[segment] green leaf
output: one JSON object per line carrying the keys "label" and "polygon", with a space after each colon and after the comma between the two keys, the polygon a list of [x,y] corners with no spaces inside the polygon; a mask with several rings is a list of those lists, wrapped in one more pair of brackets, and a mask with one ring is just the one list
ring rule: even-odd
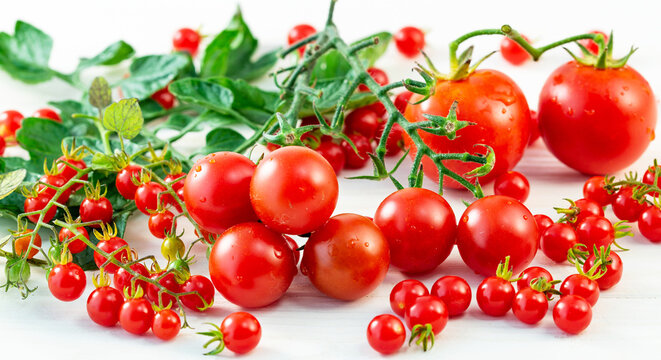
{"label": "green leaf", "polygon": [[79,72],[86,68],[94,66],[107,66],[119,64],[122,61],[132,57],[135,53],[134,49],[130,45],[125,42],[120,40],[120,41],[114,43],[107,47],[97,55],[91,58],[81,58],[78,66],[75,72]]}
{"label": "green leaf", "polygon": [[250,120],[257,123],[262,124],[272,116],[276,111],[277,105],[280,101],[279,93],[263,90],[250,84],[244,80],[222,77],[209,79],[209,81],[216,83],[230,90],[233,95],[232,108],[234,109]]}
{"label": "green leaf", "polygon": [[3,199],[15,191],[21,184],[23,180],[26,176],[27,171],[24,169],[19,169],[17,170],[2,174],[0,174],[0,199]]}
{"label": "green leaf", "polygon": [[17,21],[15,25],[15,31],[13,36],[3,32],[0,35],[0,66],[12,77],[26,83],[39,83],[49,80],[53,76],[53,72],[48,65],[53,43],[51,38],[45,33],[33,26],[22,21]]}
{"label": "green leaf", "polygon": [[125,97],[132,97],[140,99],[147,98],[157,91],[163,88],[176,78],[179,74],[188,71],[192,63],[190,55],[183,53],[174,53],[163,55],[151,55],[138,58],[134,60],[130,67],[130,75],[128,78],[121,80],[118,84],[121,88]]}
{"label": "green leaf", "polygon": [[95,170],[99,170],[112,171],[114,167],[113,159],[107,155],[100,152],[98,152],[93,155],[91,163],[91,167]]}
{"label": "green leaf", "polygon": [[226,113],[231,110],[234,99],[232,92],[228,89],[218,84],[212,82],[199,79],[187,78],[172,83],[169,87],[170,92],[176,96],[180,101],[197,104],[221,113]]}
{"label": "green leaf", "polygon": [[47,103],[53,106],[60,111],[60,115],[63,121],[67,120],[67,119],[71,120],[73,114],[95,115],[94,108],[87,102],[81,102],[73,100],[66,100],[62,101],[51,101]]}
{"label": "green leaf", "polygon": [[221,151],[230,151],[236,148],[244,142],[245,138],[237,132],[233,130],[225,128],[216,128],[208,133],[206,137],[206,146],[200,149],[193,154],[191,158],[198,154],[206,154]]}
{"label": "green leaf", "polygon": [[[351,66],[341,54],[335,50],[331,50],[319,58],[312,73],[312,79],[317,81],[328,80],[344,80],[351,70]],[[365,40],[377,37],[379,38],[379,43],[361,50],[357,55],[367,67],[371,66],[384,54],[391,39],[391,34],[386,32],[380,32],[364,38],[353,43],[355,44]]]}
{"label": "green leaf", "polygon": [[21,128],[17,132],[16,138],[21,147],[28,151],[32,162],[43,165],[44,159],[50,163],[61,156],[61,142],[65,137],[69,136],[69,129],[61,123],[46,119],[36,118],[27,118],[23,120]]}
{"label": "green leaf", "polygon": [[103,124],[106,129],[117,132],[121,136],[126,139],[131,139],[137,136],[142,128],[144,120],[137,99],[134,98],[130,99],[123,99],[118,102],[111,105],[105,110],[103,118]]}
{"label": "green leaf", "polygon": [[101,110],[109,106],[112,102],[112,92],[110,87],[108,83],[105,78],[101,77],[96,77],[93,81],[90,87],[89,92],[89,103],[96,108]]}
{"label": "green leaf", "polygon": [[261,55],[256,61],[252,62],[249,61],[241,67],[237,67],[235,71],[231,71],[227,73],[227,76],[238,79],[252,80],[260,78],[269,72],[278,61],[281,47]]}
{"label": "green leaf", "polygon": [[355,42],[356,43],[366,39],[378,38],[378,44],[365,48],[358,52],[358,56],[364,63],[366,67],[370,67],[374,65],[379,58],[384,54],[392,38],[392,34],[388,32],[381,32]]}

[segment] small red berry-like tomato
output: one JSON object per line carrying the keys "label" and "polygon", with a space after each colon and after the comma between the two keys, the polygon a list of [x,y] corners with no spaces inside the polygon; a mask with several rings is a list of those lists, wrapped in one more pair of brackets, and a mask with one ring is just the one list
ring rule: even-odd
{"label": "small red berry-like tomato", "polygon": [[425,34],[421,29],[411,26],[407,26],[396,32],[393,36],[394,41],[397,48],[401,54],[407,57],[412,58],[418,55],[425,45]]}
{"label": "small red berry-like tomato", "polygon": [[505,195],[516,199],[523,203],[528,197],[530,190],[530,185],[526,177],[521,173],[514,171],[508,171],[495,179],[494,186],[494,193],[497,195]]}

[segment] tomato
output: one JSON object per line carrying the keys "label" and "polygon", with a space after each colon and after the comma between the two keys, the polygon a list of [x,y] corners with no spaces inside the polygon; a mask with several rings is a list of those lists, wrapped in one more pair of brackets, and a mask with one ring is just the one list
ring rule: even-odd
{"label": "tomato", "polygon": [[115,184],[118,191],[125,199],[131,200],[135,200],[135,193],[138,187],[133,181],[133,179],[139,180],[142,169],[142,167],[135,165],[128,165],[118,172],[116,176]]}
{"label": "tomato", "polygon": [[[31,259],[38,253],[40,248],[42,244],[42,240],[40,234],[34,234],[34,239],[32,240],[32,234],[28,234],[33,230],[26,230],[16,235],[14,246],[14,251],[16,255],[22,257],[25,252],[29,250],[27,257],[27,259]],[[32,247],[30,247],[30,240],[32,243]]]}
{"label": "tomato", "polygon": [[223,340],[227,349],[237,354],[244,354],[254,349],[258,344],[261,338],[261,326],[258,320],[251,314],[244,312],[234,312],[226,317],[222,322],[220,326],[220,330],[223,335]]}
{"label": "tomato", "polygon": [[503,195],[511,197],[518,200],[523,203],[528,197],[530,190],[530,185],[526,177],[521,173],[514,171],[508,171],[496,178],[494,184],[494,193],[497,195]]}
{"label": "tomato", "polygon": [[137,298],[133,299],[129,299],[124,303],[120,309],[119,318],[119,322],[122,328],[128,332],[137,335],[141,335],[147,332],[151,328],[154,318],[154,312],[149,301],[144,298]]}
{"label": "tomato", "polygon": [[456,228],[455,217],[451,207],[443,197],[432,191],[420,188],[406,188],[395,192],[388,196],[379,206],[374,217],[374,221],[381,230],[389,243],[391,265],[406,273],[421,273],[433,270],[448,257],[454,245]]}
{"label": "tomato", "polygon": [[650,206],[644,211],[640,215],[638,221],[638,227],[642,235],[652,242],[661,242],[661,208],[654,206]]}
{"label": "tomato", "polygon": [[525,269],[518,277],[517,284],[517,289],[520,291],[530,286],[532,281],[538,278],[543,277],[549,282],[553,281],[553,277],[549,271],[541,267],[534,266]]}
{"label": "tomato", "polygon": [[556,262],[561,263],[567,260],[567,252],[571,249],[578,243],[578,238],[575,231],[572,226],[566,223],[555,223],[548,228],[540,238],[541,249],[548,258]]}
{"label": "tomato", "polygon": [[574,274],[567,277],[561,284],[559,290],[563,295],[563,297],[569,295],[575,295],[584,298],[593,307],[598,301],[600,291],[598,283],[584,275],[580,274]]}
{"label": "tomato", "polygon": [[336,175],[345,167],[345,157],[343,148],[338,144],[331,141],[322,141],[315,151],[324,157],[332,167]]}
{"label": "tomato", "polygon": [[[598,44],[594,41],[590,39],[581,39],[583,40],[579,40],[579,43],[585,47],[593,54],[596,55],[599,53],[599,48]],[[590,31],[590,33],[595,34],[599,34],[603,35],[605,44],[609,43],[608,42],[608,35],[601,31],[597,30],[592,30],[594,31]]]}
{"label": "tomato", "polygon": [[186,248],[185,249],[185,245],[181,239],[175,235],[171,235],[164,239],[161,245],[161,252],[163,256],[168,262],[173,261],[178,258],[184,257]]}
{"label": "tomato", "polygon": [[[27,197],[24,203],[24,212],[27,213],[44,210],[49,202],[50,202],[51,198],[44,194],[40,194],[35,197]],[[55,215],[57,210],[57,206],[52,205],[44,215],[42,222],[47,223],[51,221]],[[40,214],[32,214],[26,216],[31,222],[36,223],[38,222]]]}
{"label": "tomato", "polygon": [[411,279],[398,282],[393,288],[390,293],[390,306],[394,313],[400,316],[404,316],[406,309],[412,305],[418,297],[429,295],[429,291],[423,283],[417,280]]}
{"label": "tomato", "polygon": [[530,112],[530,135],[528,143],[528,147],[529,146],[536,142],[540,137],[540,135],[538,123],[538,114],[536,111],[532,110]]}
{"label": "tomato", "polygon": [[[45,196],[50,199],[54,197],[58,189],[62,187],[67,183],[67,179],[63,177],[60,173],[55,173],[53,174],[47,174],[42,176],[39,180],[41,182],[55,187],[55,189],[47,186],[43,184],[38,184],[37,190],[40,194]],[[71,186],[68,189],[62,192],[56,201],[62,204],[66,204],[72,192]]]}
{"label": "tomato", "polygon": [[394,102],[393,102],[395,106],[400,113],[405,114],[406,109],[410,102],[410,100],[413,95],[413,93],[407,90],[398,94],[395,98]]}
{"label": "tomato", "polygon": [[[366,71],[378,85],[383,86],[388,84],[389,80],[387,74],[382,70],[378,68],[370,67]],[[369,88],[364,84],[360,84],[358,87],[358,91],[362,92],[369,91]]]}
{"label": "tomato", "polygon": [[296,235],[307,233],[316,229],[328,220],[335,208],[338,196],[338,182],[332,167],[321,155],[308,148],[296,146],[289,146],[275,151],[265,156],[256,168],[250,186],[250,199],[256,214],[263,223],[272,229],[281,233]]}
{"label": "tomato", "polygon": [[[617,284],[621,279],[623,272],[623,267],[622,260],[616,252],[605,250],[608,252],[604,260],[605,260],[600,267],[601,271],[605,271],[604,275],[596,280],[600,290],[608,290]],[[595,264],[597,258],[594,253],[588,257],[583,266],[583,271],[588,272]]]}
{"label": "tomato", "polygon": [[[654,185],[657,170],[660,173],[659,178],[661,179],[661,166],[657,165],[656,167],[652,166],[649,167],[644,174],[642,178],[642,183],[650,185]],[[659,197],[659,193],[657,192],[651,192],[648,194],[654,197]],[[661,186],[661,180],[658,180],[656,186]]]}
{"label": "tomato", "polygon": [[113,327],[119,320],[119,313],[124,301],[122,293],[117,289],[107,286],[96,288],[87,299],[87,311],[90,318],[97,324],[108,327]]}
{"label": "tomato", "polygon": [[51,109],[47,108],[43,108],[36,111],[31,116],[31,117],[38,118],[48,119],[52,120],[56,122],[62,122],[60,115],[55,111]]}
{"label": "tomato", "polygon": [[[385,157],[392,157],[398,155],[401,151],[404,146],[403,135],[404,131],[400,124],[395,123],[391,129],[391,131],[386,140],[386,150]],[[382,134],[385,129],[385,122],[382,122],[379,128],[377,136],[377,140],[379,140]]]}
{"label": "tomato", "polygon": [[376,102],[371,104],[364,107],[376,113],[379,118],[384,118],[387,112],[387,110],[383,104],[379,101]]}
{"label": "tomato", "polygon": [[105,224],[112,222],[113,212],[112,204],[106,197],[102,196],[97,199],[86,197],[82,202],[79,209],[81,221],[84,222],[100,221]]}
{"label": "tomato", "polygon": [[440,333],[445,327],[449,317],[447,308],[443,301],[437,297],[432,295],[417,297],[414,302],[405,312],[405,322],[408,328],[412,330],[415,325],[422,325],[431,324],[433,333],[436,335]]}
{"label": "tomato", "polygon": [[591,216],[599,216],[603,217],[604,215],[603,207],[596,202],[592,200],[583,198],[583,199],[576,200],[570,209],[574,210],[574,214],[567,216],[567,217],[573,227],[579,223],[585,218]]}
{"label": "tomato", "polygon": [[[87,248],[87,244],[79,239],[75,239],[77,240],[70,241],[67,246],[68,250],[73,254],[79,253],[83,251]],[[65,228],[61,228],[58,234],[59,241],[63,243],[68,240],[76,237],[76,235],[71,231]],[[88,240],[90,239],[88,232],[84,227],[77,227],[78,232]]]}
{"label": "tomato", "polygon": [[535,324],[541,321],[547,312],[548,310],[548,301],[545,294],[529,287],[525,287],[517,292],[512,303],[512,310],[515,316],[522,322],[528,324]]}
{"label": "tomato", "polygon": [[647,209],[650,206],[644,198],[644,196],[640,201],[633,198],[633,189],[630,187],[622,187],[615,195],[612,205],[613,212],[619,219],[628,221],[629,222],[633,222],[637,221],[641,213]]}
{"label": "tomato", "polygon": [[645,79],[631,67],[625,66],[620,68],[598,69],[571,61],[555,70],[549,77],[541,91],[538,108],[540,132],[548,148],[557,158],[568,166],[580,172],[588,174],[604,174],[613,173],[630,165],[643,153],[654,136],[657,112],[655,98],[651,88]]}
{"label": "tomato", "polygon": [[507,196],[495,195],[479,199],[469,206],[461,217],[457,229],[457,246],[464,262],[475,272],[487,276],[493,275],[501,261],[510,255],[510,263],[517,273],[530,263],[537,252],[539,235],[534,217],[526,207],[518,201]]}
{"label": "tomato", "polygon": [[331,297],[348,301],[358,299],[372,292],[383,280],[388,269],[390,258],[387,240],[373,221],[366,217],[353,214],[339,214],[329,219],[328,222],[312,233],[305,246],[301,263],[301,273],[309,278],[313,285],[322,292]]}
{"label": "tomato", "polygon": [[295,264],[298,264],[300,259],[300,255],[301,251],[299,251],[299,247],[297,243],[294,239],[289,236],[285,235],[283,235],[288,245],[292,251],[294,255],[295,260]]}
{"label": "tomato", "polygon": [[[77,175],[77,170],[76,170],[66,164],[74,166],[81,170],[88,168],[86,164],[82,159],[72,158],[67,158],[66,156],[62,156],[57,159],[57,172],[67,181],[73,178]],[[83,184],[79,183],[75,183],[70,186],[71,192],[75,192],[83,187]],[[82,180],[88,180],[88,173],[79,178]]]}
{"label": "tomato", "polygon": [[184,51],[189,52],[191,56],[195,56],[198,50],[199,44],[200,46],[201,37],[198,31],[188,28],[182,28],[177,30],[173,36],[172,41],[173,47],[175,51]]}
{"label": "tomato", "polygon": [[[530,54],[526,50],[513,40],[508,37],[503,37],[500,43],[500,51],[503,58],[508,62],[513,65],[520,65],[524,63],[532,58]],[[525,35],[520,35],[528,42],[530,41]]]}
{"label": "tomato", "polygon": [[354,134],[360,134],[369,139],[373,139],[377,132],[380,121],[379,117],[375,112],[370,109],[363,107],[354,110],[345,117],[345,127],[344,132],[349,135]]}
{"label": "tomato", "polygon": [[181,326],[181,322],[178,314],[174,311],[170,309],[164,309],[155,314],[152,325],[152,331],[159,339],[167,341],[172,339],[177,336],[180,330]]}
{"label": "tomato", "polygon": [[187,210],[198,225],[207,232],[219,234],[232,226],[243,222],[256,221],[257,217],[253,210],[249,197],[250,182],[255,169],[254,163],[244,156],[233,152],[219,152],[210,154],[199,160],[194,165],[185,180],[184,187],[184,199]]}
{"label": "tomato", "polygon": [[[123,263],[127,262],[130,257],[128,245],[126,241],[118,237],[113,237],[107,240],[101,240],[97,243],[97,247],[108,254],[112,253],[122,247],[125,247],[124,250],[117,252],[114,256],[114,258]],[[96,266],[100,268],[108,259],[95,251],[93,255]],[[116,273],[119,267],[112,263],[108,263],[103,270],[107,273],[112,274]]]}
{"label": "tomato", "polygon": [[[294,27],[289,31],[288,36],[288,44],[292,45],[315,34],[317,31],[313,26],[306,24],[299,24]],[[305,46],[298,48],[299,55],[303,56],[305,50]]]}
{"label": "tomato", "polygon": [[456,316],[463,314],[468,308],[470,304],[472,294],[471,289],[467,282],[462,278],[457,276],[444,276],[437,280],[433,285],[431,289],[431,294],[441,299],[447,307],[450,318]]}
{"label": "tomato", "polygon": [[608,190],[604,189],[605,181],[604,176],[594,176],[586,181],[583,187],[583,194],[584,198],[591,200],[595,202],[601,206],[606,206],[612,203],[616,195],[608,192]]}
{"label": "tomato", "polygon": [[577,237],[579,243],[586,245],[587,251],[592,252],[595,247],[598,249],[602,247],[606,248],[610,246],[615,239],[615,231],[610,221],[604,217],[596,216],[590,216],[585,218],[579,223],[576,226],[576,230],[575,230]]}
{"label": "tomato", "polygon": [[77,299],[81,296],[85,289],[86,283],[86,277],[84,272],[80,266],[74,263],[66,263],[64,264],[57,264],[51,269],[48,275],[48,287],[53,296],[59,300],[64,301],[72,301]]}
{"label": "tomato", "polygon": [[[434,94],[426,101],[418,105],[409,104],[406,109],[406,118],[411,122],[428,121],[423,114],[447,116],[453,102],[458,100],[457,117],[477,124],[458,130],[456,139],[450,141],[447,137],[430,134],[421,130],[417,130],[424,143],[437,153],[486,153],[485,149],[475,148],[474,144],[484,144],[492,147],[497,160],[493,169],[488,175],[479,178],[481,184],[486,184],[515,166],[519,162],[528,143],[530,135],[530,111],[524,94],[514,82],[503,73],[493,70],[477,70],[466,79],[459,81],[439,81],[436,85]],[[443,163],[451,170],[461,175],[481,165],[472,163],[466,163],[456,160],[448,160]],[[424,157],[422,162],[425,175],[434,181],[438,182],[438,170],[429,157]],[[409,155],[414,158],[417,151],[409,136],[404,134],[405,145],[410,149]],[[454,189],[464,187],[450,178],[444,180],[444,185]],[[415,94],[410,101],[414,103],[422,99],[421,95]],[[474,182],[474,178],[467,180]]]}
{"label": "tomato", "polygon": [[[175,307],[179,304],[173,296],[161,291],[158,287],[149,283],[147,284],[146,295],[147,299],[153,303],[161,307],[166,307],[170,306]],[[180,284],[176,281],[176,276],[171,272],[164,275],[162,271],[161,273],[155,273],[150,276],[151,279],[156,281],[168,290],[175,293],[180,292]]]}
{"label": "tomato", "polygon": [[178,172],[180,173],[172,173],[167,175],[164,180],[168,183],[169,183],[172,188],[175,192],[182,188],[183,188],[186,174],[184,173]]}
{"label": "tomato", "polygon": [[565,332],[571,334],[577,334],[586,329],[590,324],[592,317],[592,310],[590,304],[580,296],[568,295],[559,299],[553,310],[553,318],[556,326]]}
{"label": "tomato", "polygon": [[349,169],[357,169],[362,168],[371,160],[367,153],[371,153],[373,149],[369,139],[359,134],[351,134],[353,135],[348,135],[349,139],[353,142],[358,152],[356,152],[347,141],[342,141],[341,145],[345,155],[345,167]]}
{"label": "tomato", "polygon": [[[127,271],[122,268],[118,268],[113,277],[114,287],[124,293],[127,288],[130,294],[133,294],[140,286],[145,292],[147,288],[147,283],[143,280],[138,279],[133,282],[134,276]],[[134,264],[130,265],[130,269],[145,277],[149,278],[150,274],[147,268],[143,264],[139,263]]]}
{"label": "tomato", "polygon": [[537,225],[540,238],[547,229],[554,223],[552,219],[548,216],[543,214],[537,214],[533,216],[535,220]]}
{"label": "tomato", "polygon": [[6,142],[4,138],[0,136],[0,156],[3,156],[5,152],[6,148]]}
{"label": "tomato", "polygon": [[375,317],[371,320],[367,328],[367,340],[371,347],[378,352],[385,355],[396,353],[402,346],[406,339],[406,330],[401,320],[394,316],[389,314],[383,314]]}
{"label": "tomato", "polygon": [[510,310],[515,294],[514,288],[508,280],[495,276],[491,276],[483,280],[481,284],[478,286],[476,294],[476,300],[481,310],[486,314],[492,316],[503,316]]}
{"label": "tomato", "polygon": [[213,247],[209,259],[209,271],[211,279],[216,289],[229,301],[243,307],[262,307],[270,304],[281,298],[289,287],[297,271],[294,256],[283,236],[259,223],[243,223],[232,227],[219,236]]}
{"label": "tomato", "polygon": [[136,206],[143,214],[148,215],[152,212],[156,211],[160,202],[162,207],[165,207],[171,203],[171,195],[158,195],[161,193],[167,191],[165,187],[155,182],[150,181],[145,183],[144,183],[137,188],[135,195],[135,202]]}
{"label": "tomato", "polygon": [[8,110],[0,113],[0,136],[4,138],[8,142],[14,140],[16,132],[21,126],[23,118],[24,118],[22,114],[17,111],[13,110]]}
{"label": "tomato", "polygon": [[393,39],[399,52],[406,57],[412,58],[416,57],[425,46],[425,35],[423,31],[416,27],[410,26],[402,28],[393,35]]}
{"label": "tomato", "polygon": [[188,308],[197,311],[203,311],[213,306],[214,300],[215,289],[212,282],[209,279],[202,275],[194,275],[181,285],[180,290],[182,292],[188,292],[195,291],[199,293],[199,296],[194,294],[186,295],[180,297],[181,302]]}
{"label": "tomato", "polygon": [[[168,210],[163,210],[163,211],[151,214],[148,221],[148,227],[152,235],[158,238],[162,239],[166,237],[166,233],[170,233],[174,230],[176,230],[176,222],[174,218],[174,214]],[[173,224],[174,226],[175,229],[173,229]]]}

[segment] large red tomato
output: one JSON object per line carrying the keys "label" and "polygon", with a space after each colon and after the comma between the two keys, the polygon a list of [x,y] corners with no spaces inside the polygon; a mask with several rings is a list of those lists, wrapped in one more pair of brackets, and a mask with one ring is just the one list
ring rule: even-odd
{"label": "large red tomato", "polygon": [[494,276],[499,263],[503,261],[510,255],[510,264],[513,268],[513,272],[517,274],[525,268],[532,260],[537,252],[539,235],[535,219],[529,210],[520,202],[510,197],[499,195],[494,195],[477,200],[467,208],[461,217],[457,229],[457,246],[464,262],[474,271],[485,276]]}
{"label": "large red tomato", "polygon": [[609,174],[626,167],[634,162],[645,150],[654,137],[657,114],[654,94],[649,84],[640,74],[630,67],[626,66],[620,68],[598,69],[571,61],[558,68],[550,75],[541,92],[539,102],[539,126],[541,135],[549,149],[558,159],[570,167],[586,174]]}
{"label": "large red tomato", "polygon": [[[479,179],[482,184],[489,182],[512,168],[519,162],[527,145],[530,134],[530,111],[524,94],[514,82],[503,73],[493,70],[478,70],[463,80],[455,81],[439,81],[431,98],[421,104],[407,106],[405,116],[411,122],[427,121],[423,114],[447,116],[453,101],[458,101],[457,119],[477,123],[457,131],[456,139],[450,140],[445,137],[418,131],[424,143],[437,153],[449,153],[478,152],[485,153],[485,149],[473,145],[482,144],[492,146],[496,159],[495,166],[489,174]],[[456,160],[448,160],[443,163],[453,171],[461,175],[480,165],[472,163],[466,163]],[[422,161],[424,173],[434,181],[438,181],[438,170],[431,160],[425,156]],[[406,147],[411,149],[410,156],[415,157],[416,148],[409,136],[405,134]],[[460,184],[448,178],[443,181],[445,185],[454,188],[463,188]],[[421,95],[414,95],[409,102],[413,104],[421,99]]]}
{"label": "large red tomato", "polygon": [[287,290],[297,272],[294,255],[285,238],[262,224],[258,223],[243,223],[232,227],[224,232],[216,241],[209,256],[209,274],[216,289],[229,301],[243,307],[260,307],[268,305],[279,299]]}
{"label": "large red tomato", "polygon": [[301,266],[301,272],[308,277],[314,286],[328,296],[343,300],[355,300],[368,294],[376,288],[383,280],[388,269],[390,260],[388,242],[373,221],[366,217],[354,214],[340,214],[329,219],[327,223],[313,233],[305,245]]}
{"label": "large red tomato", "polygon": [[210,154],[197,161],[186,177],[184,185],[184,200],[187,210],[200,227],[210,233],[219,234],[235,224],[258,220],[250,204],[249,190],[250,182],[255,169],[254,163],[245,156],[231,152],[220,152]]}
{"label": "large red tomato", "polygon": [[456,225],[454,213],[445,199],[437,193],[426,189],[416,188],[406,188],[389,195],[379,206],[374,217],[375,222],[383,232],[389,243],[391,260],[392,265],[407,273],[418,273],[433,270],[448,257],[454,244]]}

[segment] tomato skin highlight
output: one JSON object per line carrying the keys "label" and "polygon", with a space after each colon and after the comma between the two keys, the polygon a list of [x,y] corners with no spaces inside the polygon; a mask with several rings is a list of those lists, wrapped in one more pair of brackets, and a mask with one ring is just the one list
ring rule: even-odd
{"label": "tomato skin highlight", "polygon": [[542,293],[529,287],[527,287],[517,292],[512,304],[512,310],[514,314],[521,322],[532,325],[540,322],[548,311],[548,301],[545,295]]}
{"label": "tomato skin highlight", "polygon": [[398,282],[392,289],[390,293],[390,306],[394,313],[400,316],[404,316],[406,309],[412,305],[418,297],[429,295],[429,291],[423,283],[417,280],[412,279],[408,279]]}
{"label": "tomato skin highlight", "polygon": [[87,300],[87,309],[89,317],[97,324],[107,327],[112,327],[116,325],[119,320],[119,313],[124,301],[123,296],[119,290],[108,286],[95,289],[90,295]]}
{"label": "tomato skin highlight", "polygon": [[523,203],[527,200],[530,190],[530,185],[526,177],[521,173],[514,171],[508,171],[495,179],[494,186],[494,193],[497,195],[503,195],[512,197]]}
{"label": "tomato skin highlight", "polygon": [[553,318],[556,326],[565,332],[571,334],[578,334],[588,327],[592,318],[592,310],[590,304],[584,299],[579,296],[571,295],[561,297],[553,308]]}
{"label": "tomato skin highlight", "polygon": [[454,244],[456,228],[456,220],[451,207],[443,197],[430,190],[418,188],[407,188],[394,192],[381,202],[374,217],[374,221],[384,234],[389,244],[391,265],[406,273],[423,273],[433,270],[448,257]]}
{"label": "tomato skin highlight", "polygon": [[561,284],[559,290],[563,295],[563,297],[569,295],[575,295],[581,297],[587,301],[592,308],[597,303],[600,293],[598,283],[594,280],[580,274],[574,274],[567,277]]}
{"label": "tomato skin highlight", "polygon": [[467,310],[471,302],[472,293],[469,285],[464,279],[456,276],[444,276],[437,280],[433,285],[430,294],[439,297],[445,303],[450,317],[461,315]]}
{"label": "tomato skin highlight", "polygon": [[85,289],[86,283],[86,277],[84,272],[80,266],[74,263],[68,263],[55,265],[48,275],[48,286],[53,296],[62,301],[72,301],[77,299],[81,296]]}
{"label": "tomato skin highlight", "polygon": [[557,68],[548,78],[541,92],[538,107],[540,132],[548,148],[561,162],[582,173],[602,175],[616,172],[632,164],[645,150],[653,138],[657,119],[657,113],[654,95],[647,81],[631,67],[627,66],[619,68],[597,69],[571,61]]}
{"label": "tomato skin highlight", "polygon": [[485,276],[490,276],[495,274],[499,263],[510,255],[510,263],[515,273],[519,272],[532,261],[537,251],[539,235],[534,217],[526,207],[518,201],[506,196],[494,195],[479,199],[469,206],[461,217],[457,229],[457,246],[464,262],[474,271]]}
{"label": "tomato skin highlight", "polygon": [[211,279],[216,289],[229,301],[240,306],[250,308],[262,307],[270,304],[281,298],[289,287],[297,271],[294,256],[284,237],[260,223],[242,223],[231,228],[221,234],[212,248],[209,259],[209,271]]}
{"label": "tomato skin highlight", "polygon": [[244,312],[236,312],[227,316],[222,322],[220,326],[220,330],[223,335],[223,339],[227,348],[237,354],[244,354],[249,352],[257,346],[261,338],[261,326],[258,320],[251,314]]}
{"label": "tomato skin highlight", "polygon": [[644,236],[650,241],[656,243],[661,242],[661,209],[655,206],[651,206],[641,213],[638,222],[638,226],[641,233]]}
{"label": "tomato skin highlight", "polygon": [[487,315],[496,317],[503,316],[511,309],[513,300],[515,296],[514,288],[510,282],[501,278],[495,276],[491,276],[483,280],[481,284],[478,287],[476,293],[476,300],[481,310]]}
{"label": "tomato skin highlight", "polygon": [[383,280],[388,269],[390,258],[388,243],[381,231],[368,217],[352,214],[339,214],[329,219],[327,223],[312,233],[305,246],[300,268],[303,275],[307,276],[315,287],[328,296],[338,299],[348,301],[355,300],[372,292]]}
{"label": "tomato skin highlight", "polygon": [[383,355],[387,355],[395,353],[400,350],[406,339],[406,330],[401,320],[390,314],[383,314],[377,316],[371,320],[367,328],[367,336],[368,342],[372,348]]}

